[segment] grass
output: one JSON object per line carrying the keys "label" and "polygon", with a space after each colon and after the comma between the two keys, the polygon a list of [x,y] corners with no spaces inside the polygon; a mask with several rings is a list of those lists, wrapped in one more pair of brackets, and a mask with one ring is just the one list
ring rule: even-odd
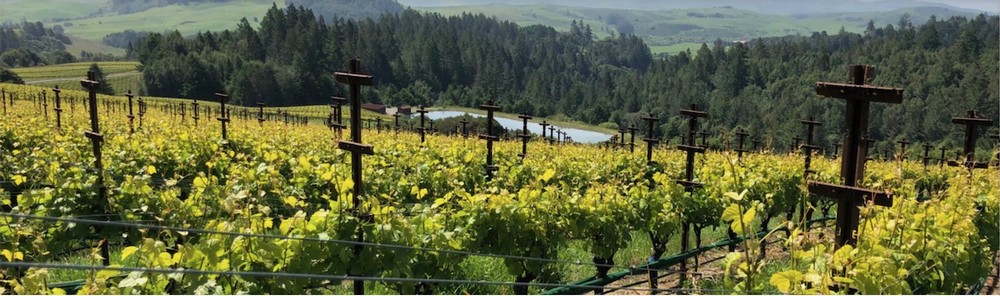
{"label": "grass", "polygon": [[[561,127],[572,128],[609,134],[615,134],[619,132],[577,121],[561,120],[557,119],[555,120],[545,117],[534,117],[532,121],[545,120]],[[463,112],[473,114],[486,115],[485,111],[473,108],[453,106],[448,106],[446,107],[434,107],[426,108],[430,111],[452,111]],[[509,113],[499,112],[494,112],[494,116],[504,118],[519,120],[518,115]]]}
{"label": "grass", "polygon": [[671,55],[675,55],[681,52],[685,51],[690,50],[692,56],[696,56],[699,49],[703,43],[694,43],[687,42],[683,43],[668,45],[653,45],[649,46],[650,50],[653,54],[666,53]]}
{"label": "grass", "polygon": [[117,56],[123,56],[127,53],[125,49],[109,46],[104,44],[99,41],[94,41],[70,35],[69,37],[72,42],[72,44],[66,46],[66,51],[80,59],[82,50],[91,53],[96,53],[109,54]]}
{"label": "grass", "polygon": [[128,14],[91,17],[58,22],[47,22],[46,26],[63,25],[66,34],[77,36],[84,39],[99,41],[105,36],[109,34],[126,30],[161,32],[178,30],[182,35],[190,35],[203,31],[218,31],[235,28],[238,24],[240,19],[246,17],[252,25],[257,26],[256,17],[259,21],[274,2],[278,7],[284,7],[284,0],[235,0],[221,3],[204,3],[185,5],[174,5],[155,8],[136,13]]}

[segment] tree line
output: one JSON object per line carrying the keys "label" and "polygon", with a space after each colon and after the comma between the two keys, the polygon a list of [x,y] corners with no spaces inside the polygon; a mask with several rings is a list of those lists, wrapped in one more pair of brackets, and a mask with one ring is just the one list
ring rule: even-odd
{"label": "tree line", "polygon": [[523,26],[483,15],[466,14],[449,17],[409,10],[375,19],[356,20],[318,16],[305,7],[271,7],[256,30],[244,18],[235,30],[203,32],[186,39],[178,33],[151,34],[135,44],[128,54],[143,63],[146,88],[151,95],[210,99],[212,93],[223,88],[238,102],[264,101],[271,105],[326,104],[330,95],[346,93],[344,88],[333,81],[331,73],[344,69],[349,58],[361,58],[363,71],[375,75],[378,85],[364,94],[366,101],[389,104],[477,106],[491,97],[510,112],[575,119],[605,126],[642,125],[639,116],[650,112],[663,119],[657,133],[673,138],[687,128],[675,115],[678,110],[695,102],[712,114],[706,126],[717,143],[733,127],[742,127],[777,146],[791,143],[791,138],[803,132],[796,120],[812,116],[824,122],[817,141],[829,147],[843,129],[843,102],[815,97],[812,87],[816,81],[846,81],[848,64],[872,64],[881,71],[873,83],[906,88],[904,104],[887,106],[876,103],[872,110],[871,137],[882,140],[936,141],[947,138],[954,145],[960,142],[958,129],[950,125],[948,118],[976,108],[987,117],[997,118],[998,84],[998,16],[981,15],[973,18],[956,17],[914,25],[904,17],[896,24],[878,28],[871,25],[863,34],[844,32],[756,39],[745,43],[717,42],[703,45],[698,51],[654,57],[640,38],[627,34],[596,40],[589,27],[575,22],[566,33],[541,25]]}

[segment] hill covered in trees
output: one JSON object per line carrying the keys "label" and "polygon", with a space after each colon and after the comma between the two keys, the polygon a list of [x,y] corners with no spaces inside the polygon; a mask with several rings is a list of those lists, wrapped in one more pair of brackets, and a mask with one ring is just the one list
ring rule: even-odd
{"label": "hill covered in trees", "polygon": [[270,105],[293,105],[327,103],[328,97],[345,91],[332,81],[332,72],[343,69],[348,58],[361,58],[364,71],[376,75],[378,86],[364,95],[367,101],[395,104],[427,104],[473,106],[493,97],[509,112],[521,112],[541,116],[563,115],[591,123],[640,124],[639,113],[651,112],[662,118],[660,132],[674,138],[683,129],[676,110],[695,102],[713,114],[707,126],[714,131],[741,126],[777,145],[784,145],[801,132],[797,119],[813,116],[826,123],[820,132],[822,144],[834,142],[842,124],[842,101],[815,98],[812,86],[817,81],[846,81],[847,64],[869,63],[881,70],[874,83],[906,88],[904,104],[888,106],[876,104],[872,111],[871,133],[875,139],[903,138],[919,140],[959,139],[947,118],[977,108],[986,116],[996,118],[998,95],[998,18],[994,16],[935,18],[917,27],[905,19],[884,27],[869,26],[865,33],[816,33],[806,36],[757,39],[744,43],[715,42],[698,50],[655,59],[641,39],[628,35],[596,40],[589,26],[573,24],[567,33],[539,25],[523,27],[481,15],[466,14],[450,17],[408,10],[376,20],[327,19],[325,23],[309,9],[272,7],[261,21],[259,31],[244,20],[234,31],[204,32],[187,39],[178,34],[150,34],[129,53],[145,65],[146,88],[151,95],[208,98],[218,89],[226,89],[237,102],[252,102],[262,99]]}

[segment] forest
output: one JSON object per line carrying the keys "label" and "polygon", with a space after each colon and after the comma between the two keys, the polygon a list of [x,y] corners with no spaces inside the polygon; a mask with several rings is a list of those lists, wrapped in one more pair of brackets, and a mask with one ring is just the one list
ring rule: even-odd
{"label": "forest", "polygon": [[896,24],[878,28],[871,24],[864,34],[818,32],[811,35],[756,39],[743,43],[717,41],[694,52],[654,57],[641,39],[627,34],[596,40],[589,27],[574,24],[568,33],[537,25],[524,27],[482,15],[444,16],[410,10],[373,20],[327,19],[301,7],[270,8],[257,30],[244,19],[234,31],[202,32],[187,39],[178,33],[152,34],[131,48],[128,54],[144,64],[146,90],[150,95],[205,99],[220,88],[228,91],[237,103],[262,100],[274,106],[328,103],[327,97],[345,92],[333,82],[332,73],[343,69],[348,58],[361,58],[364,72],[375,75],[378,86],[364,95],[366,101],[390,104],[475,106],[493,97],[507,112],[570,118],[594,124],[638,125],[640,114],[651,112],[663,119],[657,133],[673,139],[683,127],[675,113],[694,102],[709,111],[713,142],[735,127],[744,127],[756,138],[784,146],[803,131],[797,120],[812,116],[825,123],[819,132],[820,144],[827,146],[840,138],[843,102],[815,97],[812,85],[817,81],[845,82],[848,64],[872,64],[880,71],[873,84],[905,88],[905,102],[889,106],[876,104],[872,110],[871,137],[880,141],[905,139],[938,144],[943,138],[958,144],[959,129],[943,122],[976,108],[986,117],[997,118],[998,16],[981,15],[971,19],[957,17],[914,25],[904,17]]}

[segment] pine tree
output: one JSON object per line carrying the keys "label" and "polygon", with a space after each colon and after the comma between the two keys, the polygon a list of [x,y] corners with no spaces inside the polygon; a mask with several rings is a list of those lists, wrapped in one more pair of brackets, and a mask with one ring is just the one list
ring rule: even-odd
{"label": "pine tree", "polygon": [[98,92],[102,94],[110,95],[114,95],[114,90],[112,86],[108,82],[106,77],[102,70],[96,63],[92,63],[88,71],[94,72],[95,81],[99,82],[99,87]]}

